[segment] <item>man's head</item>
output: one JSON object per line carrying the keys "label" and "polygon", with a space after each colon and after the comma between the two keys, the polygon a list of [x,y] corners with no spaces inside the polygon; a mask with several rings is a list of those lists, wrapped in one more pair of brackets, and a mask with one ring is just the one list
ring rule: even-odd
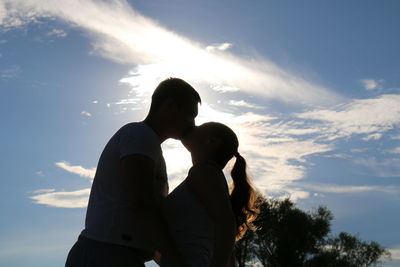
{"label": "man's head", "polygon": [[198,112],[198,103],[201,103],[201,99],[198,93],[193,87],[183,80],[178,78],[168,78],[160,83],[155,90],[152,96],[152,100],[149,115],[151,117],[156,117],[162,120],[163,130],[168,138],[180,139],[195,126],[194,120]]}

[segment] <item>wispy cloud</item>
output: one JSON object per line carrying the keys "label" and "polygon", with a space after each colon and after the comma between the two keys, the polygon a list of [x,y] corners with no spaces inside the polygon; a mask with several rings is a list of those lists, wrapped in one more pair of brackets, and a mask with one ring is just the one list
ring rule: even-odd
{"label": "wispy cloud", "polygon": [[391,254],[391,259],[393,260],[400,261],[400,246],[397,246],[397,248],[389,249],[389,251]]}
{"label": "wispy cloud", "polygon": [[366,140],[368,140],[379,137],[379,134],[392,129],[400,125],[400,95],[390,94],[386,94],[376,98],[362,99],[356,99],[346,104],[340,105],[333,109],[318,109],[302,113],[294,114],[299,118],[309,120],[313,120],[317,122],[313,127],[319,127],[320,131],[325,133],[325,138],[331,140],[342,137],[347,137],[356,134],[367,134]]}
{"label": "wispy cloud", "polygon": [[11,79],[17,77],[18,73],[22,72],[21,71],[21,67],[18,65],[13,65],[3,69],[0,69],[0,79],[5,80]]}
{"label": "wispy cloud", "polygon": [[[307,171],[307,157],[320,153],[324,153],[333,150],[333,145],[315,142],[312,138],[304,138],[301,140],[297,137],[304,137],[311,132],[304,130],[296,129],[299,126],[292,122],[286,123],[279,121],[277,117],[252,113],[236,113],[223,112],[205,104],[200,107],[198,122],[200,124],[210,120],[224,123],[230,126],[236,133],[240,141],[240,151],[248,160],[250,171],[255,180],[255,183],[261,191],[271,196],[291,195],[292,199],[304,198],[310,195],[303,190],[296,190],[288,186],[294,182],[304,178]],[[165,147],[166,154],[165,155],[169,171],[177,176],[170,175],[173,186],[182,180],[191,164],[189,154],[179,144],[172,147]],[[185,167],[176,163],[181,161],[185,159]]]}
{"label": "wispy cloud", "polygon": [[382,133],[373,133],[375,134],[371,134],[362,138],[362,140],[366,141],[373,140],[377,140],[381,138],[382,137]]}
{"label": "wispy cloud", "polygon": [[47,33],[47,35],[51,36],[60,37],[58,38],[63,38],[67,36],[67,34],[64,30],[60,29],[52,29],[51,31]]}
{"label": "wispy cloud", "polygon": [[50,193],[55,191],[55,189],[40,189],[36,190],[31,193],[36,194]]}
{"label": "wispy cloud", "polygon": [[[93,52],[116,62],[131,64],[135,66],[129,75],[120,81],[130,84],[133,88],[131,97],[112,104],[127,105],[135,103],[144,103],[159,81],[170,76],[184,77],[187,81],[195,81],[202,90],[212,90],[222,93],[240,91],[261,97],[280,100],[286,102],[306,104],[316,104],[335,103],[342,98],[323,86],[315,83],[298,73],[288,71],[269,60],[256,55],[238,56],[229,52],[229,44],[217,44],[210,50],[207,46],[177,34],[132,9],[127,2],[122,0],[104,1],[84,1],[72,0],[68,1],[0,0],[0,24],[4,27],[18,27],[26,23],[36,22],[45,17],[60,19],[88,32],[93,45]],[[322,108],[294,114],[288,119],[283,119],[276,116],[256,113],[224,112],[205,104],[198,122],[212,120],[228,124],[236,131],[241,141],[241,151],[247,157],[258,186],[268,194],[288,193],[299,198],[309,197],[309,193],[301,188],[289,186],[306,177],[308,165],[312,156],[332,151],[336,148],[329,140],[350,137],[359,133],[370,140],[399,125],[400,121],[400,95],[383,95],[376,98],[352,100],[348,103],[330,108]],[[65,201],[75,198],[81,204],[82,192],[49,192],[41,195],[41,201],[49,206],[51,201],[63,200],[64,206],[68,206]],[[81,166],[73,166],[67,162],[58,162],[57,166],[82,177],[93,178],[95,169],[87,169]],[[190,162],[181,165],[167,162],[173,179],[182,179],[186,171],[185,164],[190,166]],[[188,161],[188,155],[181,146],[168,145],[165,152],[169,158],[178,155]],[[232,106],[251,107],[257,111],[259,106],[244,101],[230,102]],[[379,79],[374,86],[370,81],[365,86],[371,89],[379,87]]]}
{"label": "wispy cloud", "polygon": [[207,51],[211,52],[216,50],[223,51],[227,50],[232,47],[232,44],[230,43],[222,43],[218,44],[215,44],[207,46],[206,49]]}
{"label": "wispy cloud", "polygon": [[374,157],[366,157],[364,158],[358,158],[354,160],[354,164],[355,163],[364,167],[363,170],[370,175],[374,175],[380,177],[400,177],[400,158],[386,158],[382,159]]}
{"label": "wispy cloud", "polygon": [[69,192],[53,192],[53,189],[46,191],[46,189],[38,190],[36,192],[40,191],[44,192],[31,197],[30,198],[35,201],[36,204],[40,204],[54,207],[65,208],[83,208],[87,206],[87,204],[90,192],[90,188]]}
{"label": "wispy cloud", "polygon": [[[36,204],[40,204],[54,207],[65,208],[82,208],[87,206],[88,199],[90,192],[90,188],[67,192],[65,191],[57,191],[54,189],[40,189],[32,192],[34,195],[30,197]],[[81,177],[86,178],[93,179],[95,174],[96,169],[94,168],[88,169],[78,165],[74,166],[69,163],[70,162],[62,161],[56,163],[56,167],[57,166],[71,173],[79,175]]]}
{"label": "wispy cloud", "polygon": [[89,117],[93,116],[92,115],[91,113],[86,111],[82,111],[81,114],[82,115]]}
{"label": "wispy cloud", "polygon": [[0,24],[2,28],[0,29],[6,30],[10,28],[17,27],[21,26],[27,23],[33,22],[37,22],[36,18],[38,14],[37,13],[36,11],[31,11],[27,8],[25,6],[21,6],[18,8],[9,4],[12,1],[2,1],[4,0],[0,1]]}
{"label": "wispy cloud", "polygon": [[75,166],[70,164],[71,163],[64,161],[60,161],[62,162],[57,162],[56,165],[57,166],[71,173],[73,173],[85,178],[88,178],[93,179],[95,175],[96,169],[97,168],[92,168],[88,169],[78,165]]}
{"label": "wispy cloud", "polygon": [[378,90],[382,89],[382,86],[384,82],[384,80],[382,79],[377,80],[373,79],[363,79],[360,81],[363,86],[366,90]]}
{"label": "wispy cloud", "polygon": [[345,185],[323,184],[312,184],[302,183],[298,185],[307,190],[325,193],[336,193],[340,194],[347,193],[351,194],[356,193],[361,193],[374,191],[400,195],[400,187],[396,186],[377,186],[363,185],[351,186]]}
{"label": "wispy cloud", "polygon": [[38,176],[39,176],[43,177],[44,175],[43,171],[37,171],[34,173]]}
{"label": "wispy cloud", "polygon": [[394,140],[400,140],[400,135],[391,135],[390,138]]}
{"label": "wispy cloud", "polygon": [[[310,81],[298,74],[287,71],[268,60],[256,55],[249,55],[245,57],[240,57],[227,53],[211,53],[200,43],[190,40],[171,31],[133,10],[126,0],[116,0],[107,2],[90,0],[84,1],[73,0],[69,1],[2,0],[0,4],[2,12],[1,22],[3,26],[16,26],[37,20],[43,17],[51,17],[60,19],[89,32],[93,43],[94,51],[98,54],[117,62],[139,65],[135,77],[144,80],[158,81],[170,76],[184,77],[190,81],[200,81],[211,86],[217,85],[222,86],[236,87],[245,92],[249,92],[266,98],[277,99],[287,102],[307,104],[312,103],[330,103],[337,101],[340,97],[326,88]],[[221,50],[228,48],[229,44],[223,44],[217,47]],[[136,87],[137,91],[150,90],[144,86]]]}
{"label": "wispy cloud", "polygon": [[257,109],[264,109],[264,107],[263,106],[255,105],[256,104],[249,103],[243,100],[238,101],[232,100],[230,100],[229,103],[229,105],[240,107],[243,107]]}
{"label": "wispy cloud", "polygon": [[[225,123],[235,131],[240,141],[240,152],[248,159],[250,173],[254,178],[256,186],[267,195],[276,197],[289,196],[294,200],[310,197],[310,191],[342,194],[359,192],[378,191],[384,193],[393,193],[394,189],[390,186],[384,187],[357,185],[352,186],[330,185],[302,185],[302,181],[307,175],[307,171],[313,160],[313,156],[344,158],[351,158],[356,165],[363,165],[365,170],[371,174],[384,177],[399,177],[399,159],[379,159],[372,157],[355,157],[366,150],[358,148],[348,150],[346,154],[335,151],[336,147],[331,141],[331,136],[335,136],[336,142],[362,133],[380,137],[387,131],[396,127],[400,119],[392,116],[391,112],[396,112],[398,95],[384,95],[377,98],[358,100],[354,100],[347,104],[339,106],[334,109],[292,114],[293,117],[283,119],[276,115],[269,115],[264,112],[244,112],[240,109],[229,109],[229,102],[222,106],[218,104],[213,106],[204,102],[200,107],[197,125],[211,120]],[[169,140],[163,144],[164,155],[168,166],[170,186],[171,190],[184,179],[191,165],[190,155],[178,141]],[[87,169],[81,166],[73,166],[67,162],[58,162],[57,166],[83,177],[94,177],[95,169]],[[47,205],[51,205],[51,201],[61,193],[61,196],[68,195],[70,200],[75,197],[81,199],[80,195],[65,192],[50,192],[46,195]],[[386,113],[384,108],[379,117],[368,118],[371,113],[365,114],[364,111],[378,114],[384,105],[390,112]],[[131,104],[129,98],[124,104]],[[319,121],[311,123],[317,117]],[[64,198],[64,206],[68,206]],[[374,137],[368,138],[373,141]]]}
{"label": "wispy cloud", "polygon": [[387,152],[395,154],[400,154],[400,146],[396,147],[392,149],[387,151]]}

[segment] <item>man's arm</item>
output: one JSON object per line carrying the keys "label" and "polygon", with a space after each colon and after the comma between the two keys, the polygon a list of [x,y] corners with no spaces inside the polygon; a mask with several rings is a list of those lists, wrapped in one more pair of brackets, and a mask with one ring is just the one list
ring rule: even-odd
{"label": "man's arm", "polygon": [[154,248],[159,250],[173,266],[183,266],[175,244],[170,236],[166,222],[162,212],[162,201],[161,196],[156,195],[154,191],[155,169],[155,164],[152,159],[144,155],[138,154],[125,156],[121,160],[121,167],[123,176],[127,187],[131,188],[132,194],[132,198],[131,199],[135,215],[139,224],[138,227],[140,227],[139,231],[144,231],[149,242]]}

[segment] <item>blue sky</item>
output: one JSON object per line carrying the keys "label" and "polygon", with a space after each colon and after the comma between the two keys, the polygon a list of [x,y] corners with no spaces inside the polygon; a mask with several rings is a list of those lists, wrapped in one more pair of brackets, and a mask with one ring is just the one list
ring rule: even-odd
{"label": "blue sky", "polygon": [[[400,4],[396,1],[170,1],[102,1],[0,0],[0,115],[2,127],[0,134],[1,155],[0,220],[0,266],[63,266],[68,250],[83,227],[87,199],[98,158],[106,142],[117,129],[127,122],[142,120],[147,112],[151,92],[161,80],[171,76],[181,77],[195,86],[204,100],[196,124],[212,120],[224,122],[236,131],[240,140],[240,151],[247,157],[256,186],[266,195],[272,197],[290,196],[304,210],[325,204],[335,215],[332,226],[333,233],[344,231],[358,235],[365,240],[375,240],[392,251],[393,260],[384,266],[398,266],[400,262],[400,200],[400,36]],[[190,157],[178,142],[169,140],[163,144],[171,187],[181,182],[190,166]]]}

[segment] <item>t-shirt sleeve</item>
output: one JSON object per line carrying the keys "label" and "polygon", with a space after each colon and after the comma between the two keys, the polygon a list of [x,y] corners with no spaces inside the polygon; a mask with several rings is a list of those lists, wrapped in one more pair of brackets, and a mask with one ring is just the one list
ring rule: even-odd
{"label": "t-shirt sleeve", "polygon": [[126,156],[130,155],[139,154],[144,155],[149,157],[155,161],[159,158],[161,149],[159,144],[152,135],[142,129],[138,128],[134,128],[134,129],[126,127],[125,129],[121,129],[118,146],[119,147],[120,159]]}

